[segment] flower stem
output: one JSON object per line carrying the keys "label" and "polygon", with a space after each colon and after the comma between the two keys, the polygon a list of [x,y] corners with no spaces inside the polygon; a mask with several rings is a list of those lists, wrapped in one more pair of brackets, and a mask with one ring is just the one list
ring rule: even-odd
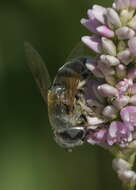
{"label": "flower stem", "polygon": [[126,185],[128,186],[124,185],[123,186],[123,190],[134,190],[135,186],[130,186]]}

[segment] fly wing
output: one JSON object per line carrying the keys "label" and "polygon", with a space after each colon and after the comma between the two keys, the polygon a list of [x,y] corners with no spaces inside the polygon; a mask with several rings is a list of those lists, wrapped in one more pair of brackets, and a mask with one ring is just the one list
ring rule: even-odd
{"label": "fly wing", "polygon": [[75,47],[73,49],[69,55],[66,60],[69,61],[71,59],[73,59],[79,57],[86,57],[87,55],[87,57],[91,55],[89,54],[93,54],[92,53],[88,47],[86,46],[81,42],[77,43]]}
{"label": "fly wing", "polygon": [[46,104],[47,102],[47,98],[48,90],[51,85],[50,78],[48,71],[45,64],[44,63],[44,62],[38,52],[27,42],[26,41],[24,45],[25,47],[25,52],[28,64],[29,67],[32,73],[37,85],[40,90],[42,96],[45,102]]}

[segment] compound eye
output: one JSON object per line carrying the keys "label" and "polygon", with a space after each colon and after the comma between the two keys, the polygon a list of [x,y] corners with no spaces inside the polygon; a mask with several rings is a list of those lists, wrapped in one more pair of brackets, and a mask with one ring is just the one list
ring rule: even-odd
{"label": "compound eye", "polygon": [[59,135],[62,139],[67,140],[73,141],[76,140],[82,140],[84,138],[85,134],[85,132],[83,128],[69,128],[71,129],[67,129],[63,131],[59,132]]}

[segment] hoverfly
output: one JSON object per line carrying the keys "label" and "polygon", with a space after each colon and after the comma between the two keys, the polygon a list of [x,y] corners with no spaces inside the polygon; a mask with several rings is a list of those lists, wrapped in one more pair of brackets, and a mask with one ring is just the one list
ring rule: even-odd
{"label": "hoverfly", "polygon": [[55,140],[60,146],[65,148],[70,149],[76,146],[83,144],[86,134],[86,124],[85,109],[82,108],[81,104],[83,105],[84,100],[82,96],[82,91],[85,85],[86,78],[90,76],[90,72],[86,68],[85,64],[88,58],[87,53],[88,50],[85,48],[83,44],[79,43],[77,47],[73,50],[65,64],[59,69],[53,82],[51,86],[49,74],[47,68],[38,52],[28,43],[25,43],[25,50],[28,61],[28,65],[39,88],[44,101],[48,106],[48,110],[49,120],[53,130]]}

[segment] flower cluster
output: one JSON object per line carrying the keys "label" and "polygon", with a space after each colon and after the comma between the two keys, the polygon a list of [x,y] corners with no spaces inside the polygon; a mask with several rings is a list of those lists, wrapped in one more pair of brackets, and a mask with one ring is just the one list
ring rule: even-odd
{"label": "flower cluster", "polygon": [[112,8],[105,8],[99,5],[95,5],[87,11],[88,18],[86,20],[85,18],[81,19],[81,23],[93,34],[90,36],[82,36],[82,42],[88,46],[92,50],[97,54],[94,58],[88,60],[86,64],[87,69],[93,74],[97,81],[97,85],[94,80],[92,84],[94,85],[90,84],[90,94],[94,92],[95,100],[91,95],[87,97],[87,101],[91,108],[94,109],[93,105],[99,109],[95,109],[95,115],[90,116],[87,118],[89,125],[89,129],[86,141],[92,144],[105,144],[109,146],[117,144],[122,147],[127,146],[134,138],[134,133],[136,130],[136,0],[116,0],[113,4]]}

